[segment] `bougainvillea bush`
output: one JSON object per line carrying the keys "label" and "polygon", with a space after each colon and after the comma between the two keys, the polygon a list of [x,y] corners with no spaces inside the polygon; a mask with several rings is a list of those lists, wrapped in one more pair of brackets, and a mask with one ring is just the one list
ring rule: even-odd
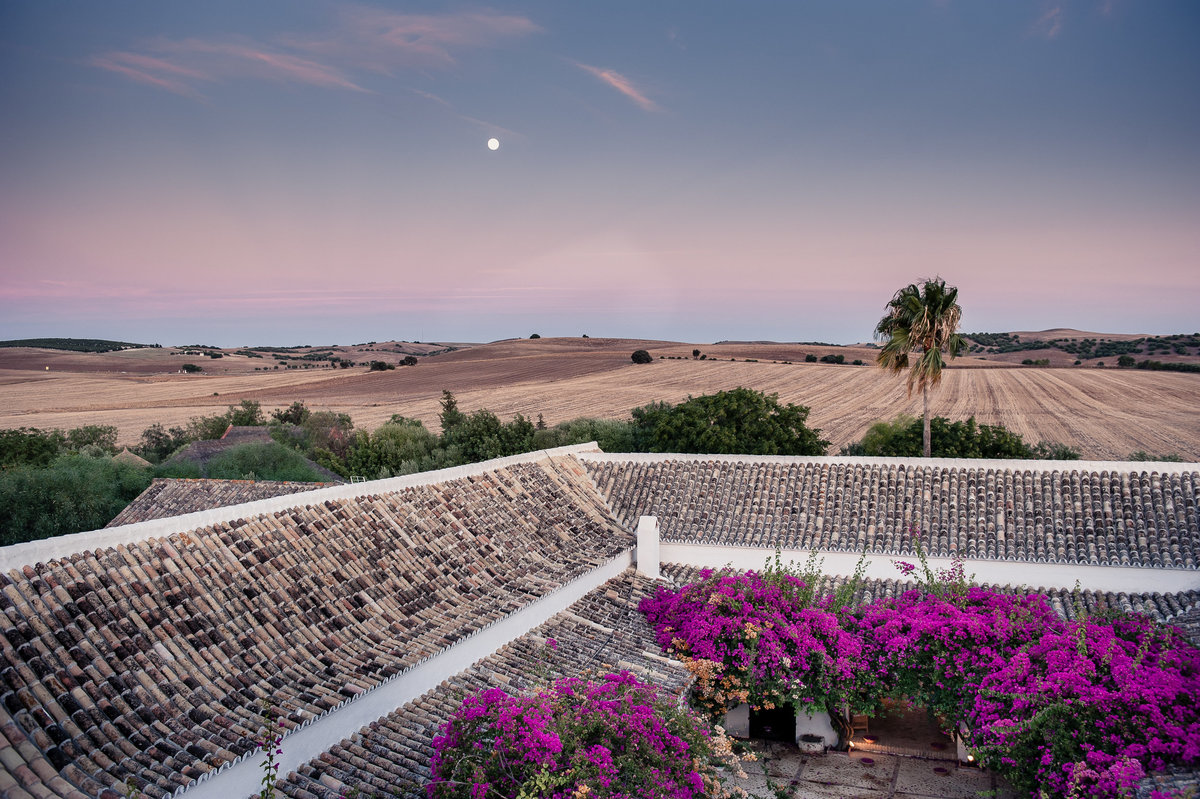
{"label": "bougainvillea bush", "polygon": [[673,590],[662,587],[640,604],[661,645],[696,672],[695,699],[715,715],[743,701],[762,708],[793,701],[801,710],[827,706],[835,720],[847,708],[857,712],[879,708],[885,698],[904,698],[930,709],[949,731],[964,725],[968,743],[979,762],[1003,774],[1014,787],[1035,796],[1127,796],[1138,778],[1169,765],[1200,766],[1200,653],[1171,629],[1139,617],[1060,619],[1040,595],[1006,595],[966,585],[960,570],[947,572],[898,597],[849,608],[842,599],[812,596],[796,577],[784,579],[767,574],[702,571],[698,582]]}
{"label": "bougainvillea bush", "polygon": [[511,695],[495,687],[468,698],[435,739],[428,796],[440,799],[480,799],[497,797],[531,799],[634,799],[645,796],[684,799],[723,796],[713,764],[730,756],[728,739],[718,735],[693,713],[660,700],[653,687],[640,682],[628,671],[591,681],[568,677],[533,695]]}
{"label": "bougainvillea bush", "polygon": [[981,679],[968,720],[976,730],[972,740],[983,761],[1010,775],[1013,786],[1023,790],[1048,789],[1063,795],[1094,796],[1122,795],[1148,772],[1161,770],[1171,764],[1200,765],[1200,651],[1184,642],[1176,631],[1145,618],[1125,616],[1109,620],[1087,619],[1046,625],[1040,638],[1012,653],[1010,659]]}

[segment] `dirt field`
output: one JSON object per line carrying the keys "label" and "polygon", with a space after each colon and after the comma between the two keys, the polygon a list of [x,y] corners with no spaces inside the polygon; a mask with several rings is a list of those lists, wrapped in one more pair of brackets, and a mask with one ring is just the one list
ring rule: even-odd
{"label": "dirt field", "polygon": [[[396,413],[421,419],[436,432],[441,389],[454,391],[463,410],[485,407],[506,418],[518,412],[535,419],[540,412],[549,424],[580,416],[625,417],[631,408],[654,400],[679,401],[689,396],[742,386],[778,393],[782,400],[810,406],[810,419],[837,448],[859,438],[872,422],[902,412],[919,413],[919,398],[905,399],[903,382],[872,366],[805,364],[803,355],[837,353],[872,364],[872,349],[748,343],[705,345],[606,339],[544,339],[499,342],[426,358],[417,366],[382,372],[318,369],[216,375],[138,374],[66,368],[66,361],[50,371],[10,367],[16,364],[0,356],[0,426],[72,427],[84,424],[116,424],[122,442],[133,443],[151,423],[180,424],[197,415],[216,413],[244,398],[256,399],[269,409],[302,400],[312,407],[348,412],[358,426],[373,428]],[[962,358],[947,373],[934,401],[935,412],[956,419],[974,414],[981,423],[1001,423],[1033,442],[1043,439],[1071,444],[1089,458],[1123,458],[1136,449],[1200,459],[1200,375],[1093,368],[1046,369],[986,367],[989,362]],[[656,359],[643,367],[630,363],[629,352],[645,347]],[[692,348],[699,348],[709,359],[693,360]],[[69,359],[85,359],[89,356],[71,353]]]}

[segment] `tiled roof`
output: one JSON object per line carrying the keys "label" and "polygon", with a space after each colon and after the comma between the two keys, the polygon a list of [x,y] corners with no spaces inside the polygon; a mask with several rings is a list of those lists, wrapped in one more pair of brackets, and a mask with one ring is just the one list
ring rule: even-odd
{"label": "tiled roof", "polygon": [[326,486],[330,483],[201,479],[179,479],[155,478],[149,487],[136,498],[105,526],[111,527],[154,519],[171,517],[208,509],[244,503],[266,498],[309,491]]}
{"label": "tiled roof", "polygon": [[635,524],[639,515],[657,516],[664,541],[912,554],[906,537],[911,529],[920,531],[922,543],[930,554],[1037,562],[1144,566],[1194,569],[1200,565],[1200,471],[1163,474],[1139,470],[1131,463],[1128,470],[1042,469],[1033,461],[1024,469],[987,465],[935,466],[780,459],[708,460],[697,458],[645,460],[583,457],[591,476],[624,524]]}
{"label": "tiled roof", "polygon": [[37,797],[89,795],[117,799],[128,776],[149,796],[161,796],[252,749],[260,698],[267,698],[291,727],[313,718],[600,565],[632,545],[632,535],[619,527],[582,472],[545,459],[387,493],[334,499],[96,552],[84,552],[0,574],[0,728],[10,744],[0,750],[0,760],[25,792]]}
{"label": "tiled roof", "polygon": [[[417,787],[428,780],[433,737],[466,695],[494,686],[516,693],[565,676],[585,676],[589,670],[603,672],[626,669],[659,686],[664,696],[680,696],[690,683],[690,674],[677,662],[664,657],[636,604],[653,589],[653,583],[629,570],[584,597],[537,628],[459,674],[449,677],[447,683],[364,728],[292,774],[277,787],[281,793],[294,799],[335,799],[357,789],[361,794],[425,796]],[[552,651],[543,644],[552,637],[558,646]]]}

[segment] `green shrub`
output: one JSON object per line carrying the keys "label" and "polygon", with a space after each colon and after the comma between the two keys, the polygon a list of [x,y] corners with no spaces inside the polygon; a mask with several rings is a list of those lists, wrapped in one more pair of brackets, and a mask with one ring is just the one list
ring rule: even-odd
{"label": "green shrub", "polygon": [[811,353],[805,355],[804,360],[807,363],[815,363],[819,361],[816,355]]}
{"label": "green shrub", "polygon": [[1183,457],[1176,453],[1164,455],[1155,455],[1142,450],[1132,452],[1126,460],[1141,462],[1185,462]]}
{"label": "green shrub", "polygon": [[181,371],[185,373],[198,373],[203,371],[202,367],[195,364],[190,363],[186,363],[181,366]]}
{"label": "green shrub", "polygon": [[220,479],[245,479],[316,482],[323,479],[300,454],[276,442],[254,442],[234,446],[212,458],[205,467],[206,477]]}
{"label": "green shrub", "polygon": [[[978,425],[973,416],[965,421],[951,422],[943,416],[931,419],[932,457],[959,458],[1077,460],[1080,456],[1079,452],[1065,445],[1048,442],[1040,442],[1034,446],[1027,445],[1020,435],[1000,425]],[[889,421],[880,421],[872,425],[857,446],[844,448],[841,454],[899,457],[921,457],[923,450],[923,420],[906,415],[900,415]]]}
{"label": "green shrub", "polygon": [[647,351],[643,349],[639,349],[634,351],[631,356],[631,360],[636,364],[644,364],[651,363],[653,359]]}

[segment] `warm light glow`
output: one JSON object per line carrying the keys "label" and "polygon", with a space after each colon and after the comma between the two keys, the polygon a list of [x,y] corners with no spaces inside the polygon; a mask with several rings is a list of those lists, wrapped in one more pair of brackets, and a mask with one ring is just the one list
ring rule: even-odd
{"label": "warm light glow", "polygon": [[490,138],[487,143],[488,148],[493,151],[497,150],[500,146],[500,141],[496,138]]}

